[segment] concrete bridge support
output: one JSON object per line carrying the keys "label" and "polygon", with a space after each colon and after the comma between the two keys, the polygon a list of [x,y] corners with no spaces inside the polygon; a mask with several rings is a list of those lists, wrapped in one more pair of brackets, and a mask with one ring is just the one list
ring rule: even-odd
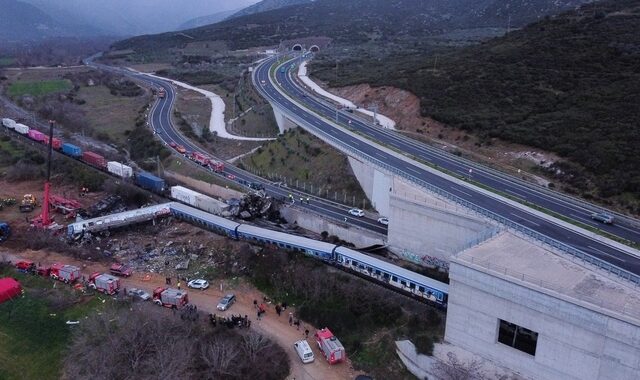
{"label": "concrete bridge support", "polygon": [[390,208],[389,204],[390,196],[390,191],[392,191],[392,176],[380,171],[373,167],[364,163],[353,157],[348,157],[350,165],[363,190],[374,208],[382,215],[386,216],[390,215]]}
{"label": "concrete bridge support", "polygon": [[287,118],[285,114],[276,107],[272,106],[274,114],[279,130],[280,133],[283,133],[288,130],[297,127],[297,124],[296,124]]}

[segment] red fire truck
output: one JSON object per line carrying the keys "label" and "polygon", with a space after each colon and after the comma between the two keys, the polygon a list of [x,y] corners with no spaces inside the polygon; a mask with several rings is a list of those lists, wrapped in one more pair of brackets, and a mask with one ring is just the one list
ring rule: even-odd
{"label": "red fire truck", "polygon": [[170,308],[180,309],[181,308],[188,304],[188,296],[186,291],[178,290],[180,289],[159,287],[154,290],[153,295],[153,302],[158,305]]}
{"label": "red fire truck", "polygon": [[117,277],[107,274],[102,274],[98,272],[94,272],[89,278],[89,287],[90,287],[100,292],[110,295],[114,295],[119,291],[120,285],[120,281]]}
{"label": "red fire truck", "polygon": [[319,348],[323,355],[330,364],[335,364],[345,360],[346,358],[345,350],[343,346],[340,341],[336,338],[328,328],[323,328],[325,329],[318,330],[314,335]]}
{"label": "red fire truck", "polygon": [[81,277],[80,270],[79,268],[71,265],[67,265],[58,263],[56,263],[51,266],[50,271],[50,276],[54,279],[62,281],[66,283],[73,283]]}

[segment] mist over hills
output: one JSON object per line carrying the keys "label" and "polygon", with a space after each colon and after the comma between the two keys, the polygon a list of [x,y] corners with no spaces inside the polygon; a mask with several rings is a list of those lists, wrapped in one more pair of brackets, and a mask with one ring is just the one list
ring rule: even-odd
{"label": "mist over hills", "polygon": [[0,40],[38,40],[49,37],[65,36],[88,36],[105,35],[125,37],[135,35],[164,32],[178,29],[184,23],[195,18],[222,12],[231,12],[252,4],[257,0],[106,0],[1,0],[0,5]]}
{"label": "mist over hills", "polygon": [[113,47],[146,50],[180,47],[191,41],[206,40],[223,40],[233,49],[279,44],[281,40],[314,36],[324,36],[332,38],[335,42],[356,43],[371,42],[380,43],[404,41],[418,42],[421,37],[458,29],[490,27],[517,27],[563,10],[573,8],[590,1],[586,0],[454,0],[447,1],[434,0],[319,0],[229,19],[219,23],[185,31],[189,37],[167,33],[153,36],[141,36],[119,42]]}
{"label": "mist over hills", "polygon": [[299,4],[304,4],[312,2],[316,0],[262,0],[262,1],[242,9],[232,14],[229,18],[234,18],[253,14],[286,7]]}

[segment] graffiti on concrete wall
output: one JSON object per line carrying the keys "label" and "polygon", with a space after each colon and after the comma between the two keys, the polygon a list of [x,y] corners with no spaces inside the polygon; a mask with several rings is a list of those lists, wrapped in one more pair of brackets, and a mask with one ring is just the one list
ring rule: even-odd
{"label": "graffiti on concrete wall", "polygon": [[437,257],[426,255],[421,256],[414,253],[404,248],[401,255],[405,260],[412,262],[416,264],[421,265],[432,267],[440,268],[446,271],[450,270],[449,269],[449,262],[443,259]]}

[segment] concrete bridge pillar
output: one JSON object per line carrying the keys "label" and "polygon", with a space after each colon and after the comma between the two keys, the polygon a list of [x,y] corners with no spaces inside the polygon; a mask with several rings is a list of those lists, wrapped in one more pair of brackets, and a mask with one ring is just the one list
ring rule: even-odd
{"label": "concrete bridge pillar", "polygon": [[349,156],[348,159],[351,167],[363,190],[370,201],[374,209],[380,214],[384,216],[388,216],[390,212],[389,200],[392,189],[392,176],[378,170],[372,166],[362,162],[355,158]]}
{"label": "concrete bridge pillar", "polygon": [[297,127],[297,125],[287,118],[285,114],[275,107],[273,107],[273,110],[274,114],[279,130],[280,133],[283,133],[288,130]]}

